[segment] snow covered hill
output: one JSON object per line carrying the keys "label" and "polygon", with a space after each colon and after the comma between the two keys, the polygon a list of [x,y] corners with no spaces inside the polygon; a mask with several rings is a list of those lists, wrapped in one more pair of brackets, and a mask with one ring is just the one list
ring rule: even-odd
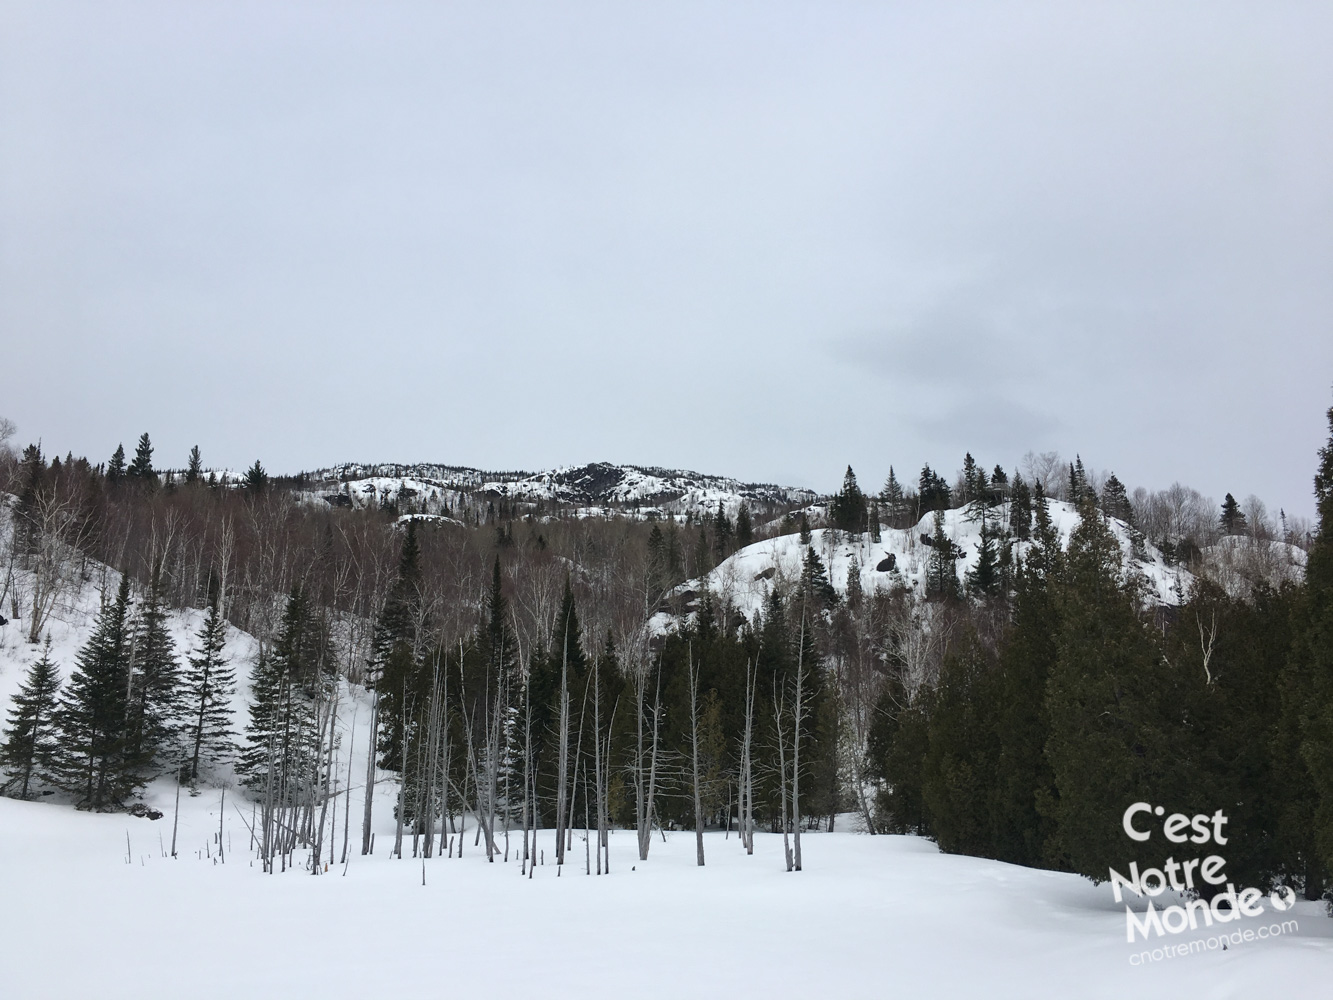
{"label": "snow covered hill", "polygon": [[581,516],[714,514],[719,506],[733,519],[743,501],[755,511],[783,510],[813,502],[817,496],[810,490],[767,484],[744,483],[734,479],[686,471],[593,462],[539,473],[497,472],[438,465],[344,465],[307,474],[304,487],[309,496],[334,504],[359,508],[388,504],[434,514],[455,510],[464,502],[485,504],[502,501],[557,507]]}
{"label": "snow covered hill", "polygon": [[[823,561],[834,589],[845,595],[851,574],[855,572],[865,593],[900,586],[921,596],[925,591],[935,518],[930,513],[911,529],[903,530],[881,527],[881,541],[873,542],[869,533],[854,535],[832,529],[812,530],[810,545]],[[800,577],[806,550],[798,534],[788,534],[757,541],[729,556],[702,580],[691,580],[677,589],[679,593],[698,592],[704,587],[753,621],[773,588],[790,585]],[[1163,604],[1179,604],[1194,579],[1189,571],[1167,563],[1158,549],[1141,540],[1136,548],[1134,534],[1123,522],[1112,519],[1109,523],[1124,552],[1127,570],[1142,577],[1151,597]],[[963,555],[954,566],[961,585],[978,562],[981,539],[981,522],[969,519],[965,509],[944,511],[944,533]],[[1064,547],[1080,521],[1075,505],[1059,501],[1049,501],[1050,516]],[[658,632],[670,627],[675,619],[663,610],[654,617],[653,628]],[[1021,556],[1030,543],[1016,542],[1015,553]]]}

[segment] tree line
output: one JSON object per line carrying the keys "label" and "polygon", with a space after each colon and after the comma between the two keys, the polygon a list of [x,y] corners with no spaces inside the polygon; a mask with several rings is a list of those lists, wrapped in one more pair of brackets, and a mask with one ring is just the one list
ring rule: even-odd
{"label": "tree line", "polygon": [[[154,774],[175,773],[186,783],[231,758],[257,806],[256,831],[268,859],[288,864],[295,844],[323,844],[336,796],[355,782],[341,741],[369,740],[374,764],[395,782],[395,854],[462,850],[465,831],[489,857],[538,859],[536,830],[556,831],[552,860],[565,864],[575,829],[588,830],[602,871],[609,827],[634,828],[644,858],[658,828],[728,829],[752,846],[758,828],[784,834],[788,868],[801,867],[800,834],[856,812],[868,830],[932,836],[944,849],[1104,876],[1108,864],[1122,864],[1118,816],[1126,801],[1149,798],[1186,811],[1227,810],[1235,832],[1229,870],[1253,884],[1284,882],[1318,897],[1333,869],[1333,705],[1330,445],[1316,474],[1317,529],[1274,525],[1260,506],[1228,499],[1210,512],[1186,489],[1132,495],[1116,477],[1030,455],[1022,470],[986,469],[968,454],[953,484],[926,465],[912,488],[891,472],[881,491],[863,494],[851,469],[829,502],[757,522],[746,507],[687,520],[563,519],[475,497],[464,525],[303,502],[255,463],[243,485],[208,477],[196,448],[183,476],[157,474],[146,434],[132,462],[47,461],[34,446],[7,467],[12,515],[4,597],[29,639],[38,639],[62,593],[87,583],[111,593],[64,689],[48,656],[39,657],[11,713],[2,763],[14,795],[48,784],[92,808],[116,807]],[[1224,535],[1309,545],[1306,581],[1228,589],[1204,573],[1180,607],[1157,606],[1125,563],[1114,522],[1187,565]],[[815,525],[865,540],[920,523],[928,551],[927,593],[862,588],[858,571],[839,594],[811,538]],[[796,534],[803,554],[799,577],[774,582],[762,611],[748,618],[697,580],[739,547],[772,534]],[[229,620],[259,640],[243,740],[214,710],[233,684],[222,639]],[[207,609],[182,670],[161,621],[167,606]],[[960,580],[942,512],[953,509],[980,526],[977,559]],[[374,711],[351,731],[337,727],[341,681],[370,690]],[[1052,495],[1077,506],[1079,524],[1066,548],[1051,524]],[[361,850],[371,851],[372,795],[363,799]],[[660,608],[679,615],[675,629],[647,627]],[[351,804],[343,800],[345,853]]]}

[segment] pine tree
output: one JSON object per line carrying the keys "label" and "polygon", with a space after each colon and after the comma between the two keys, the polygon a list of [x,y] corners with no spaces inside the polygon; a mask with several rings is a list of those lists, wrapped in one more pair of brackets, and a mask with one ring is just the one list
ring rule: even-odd
{"label": "pine tree", "polygon": [[647,586],[650,602],[655,604],[668,588],[667,579],[667,566],[666,539],[658,524],[654,523],[647,542]]}
{"label": "pine tree", "polygon": [[983,519],[983,527],[981,539],[978,545],[979,558],[976,567],[968,573],[968,586],[976,593],[987,595],[995,595],[999,589],[998,553],[993,534],[987,530]]}
{"label": "pine tree", "polygon": [[923,466],[918,483],[918,500],[919,514],[949,509],[952,504],[952,492],[945,480],[931,469],[928,464]]}
{"label": "pine tree", "polygon": [[188,778],[192,782],[197,781],[201,763],[219,764],[231,758],[235,752],[230,699],[235,692],[235,673],[224,654],[226,639],[226,623],[220,613],[217,594],[214,588],[204,621],[199,630],[196,650],[188,659],[181,698],[182,710],[181,740],[187,753]]}
{"label": "pine tree", "polygon": [[713,539],[717,562],[724,560],[731,551],[731,541],[733,533],[733,527],[725,512],[723,503],[719,501],[716,513],[713,520]]}
{"label": "pine tree", "polygon": [[1221,529],[1225,535],[1237,535],[1244,534],[1248,528],[1245,514],[1241,511],[1238,503],[1231,494],[1227,493],[1221,509],[1219,521]]}
{"label": "pine tree", "polygon": [[256,788],[268,786],[275,788],[281,801],[291,801],[308,791],[309,778],[316,768],[319,736],[317,729],[317,699],[324,696],[325,670],[331,660],[327,635],[310,608],[305,592],[298,584],[290,594],[271,653],[263,654],[253,670],[250,718],[246,728],[246,746],[242,749],[237,767],[247,785]]}
{"label": "pine tree", "polygon": [[891,526],[898,527],[900,521],[907,513],[904,491],[895,474],[892,465],[885,483],[880,494],[884,512],[888,519]]}
{"label": "pine tree", "polygon": [[378,692],[381,724],[379,747],[382,768],[401,771],[403,747],[410,734],[404,729],[409,707],[423,679],[419,654],[422,643],[418,632],[421,604],[421,556],[415,519],[407,523],[399,560],[398,574],[376,623],[370,658],[371,682]]}
{"label": "pine tree", "polygon": [[247,492],[252,495],[261,495],[267,491],[269,477],[257,458],[254,464],[246,473],[243,484]]}
{"label": "pine tree", "polygon": [[934,529],[931,541],[931,552],[928,568],[928,591],[942,597],[957,597],[958,584],[955,566],[956,556],[953,543],[944,532],[944,511],[936,510],[934,516]]}
{"label": "pine tree", "polygon": [[1125,803],[1177,794],[1184,800],[1193,784],[1190,769],[1199,756],[1174,709],[1179,674],[1166,669],[1153,637],[1139,617],[1138,598],[1131,584],[1122,581],[1122,549],[1101,515],[1091,490],[1083,491],[1079,526],[1072,532],[1066,557],[1066,581],[1061,594],[1061,621],[1056,662],[1048,678],[1047,699],[1051,729],[1046,748],[1056,794],[1043,807],[1056,826],[1047,848],[1048,860],[1095,879],[1106,879],[1109,865],[1124,864],[1124,836],[1119,824]]}
{"label": "pine tree", "polygon": [[153,448],[150,441],[148,433],[144,431],[137,444],[135,456],[126,473],[129,478],[135,480],[144,485],[155,485],[159,482],[157,475],[153,468],[152,461]]}
{"label": "pine tree", "polygon": [[115,809],[139,785],[142,775],[131,746],[127,715],[130,673],[129,580],[123,575],[115,601],[104,606],[89,640],[76,657],[77,666],[63,692],[57,716],[60,732],[60,749],[53,776],[61,787],[73,794],[81,807],[99,810]]}
{"label": "pine tree", "polygon": [[1027,485],[1020,475],[1016,472],[1010,493],[1009,523],[1011,532],[1016,539],[1025,540],[1029,537],[1032,517],[1032,498]]}
{"label": "pine tree", "polygon": [[739,507],[736,522],[735,536],[738,549],[749,545],[753,540],[753,529],[748,504],[743,500]]}
{"label": "pine tree", "polygon": [[1123,484],[1113,473],[1107,480],[1104,486],[1101,501],[1102,510],[1109,517],[1115,518],[1132,527],[1134,522],[1133,509]]}
{"label": "pine tree", "polygon": [[972,503],[982,498],[983,494],[983,480],[984,473],[979,467],[972,455],[968,451],[965,455],[962,472],[963,494],[959,499],[965,504]]}
{"label": "pine tree", "polygon": [[811,530],[807,514],[805,510],[801,510],[798,522],[799,526],[799,540],[802,545],[810,545],[812,537]]}
{"label": "pine tree", "polygon": [[486,625],[481,648],[485,658],[489,677],[504,679],[510,691],[516,695],[519,690],[517,644],[511,623],[508,603],[503,593],[501,567],[498,555],[493,563],[492,585],[486,601]]}
{"label": "pine tree", "polygon": [[115,486],[124,478],[126,471],[125,451],[122,444],[118,444],[117,448],[107,465],[105,475],[108,484]]}
{"label": "pine tree", "polygon": [[867,512],[867,501],[858,484],[852,467],[848,465],[842,489],[832,500],[830,510],[830,520],[836,529],[854,534],[859,534],[865,531]]}
{"label": "pine tree", "polygon": [[23,684],[14,697],[4,740],[0,745],[0,764],[10,775],[8,782],[0,786],[0,790],[8,794],[17,791],[17,798],[28,798],[33,779],[49,780],[58,748],[56,718],[60,680],[58,669],[51,659],[51,642],[48,634],[41,656],[30,668]]}
{"label": "pine tree", "polygon": [[133,625],[131,642],[132,656],[131,694],[128,707],[130,754],[140,767],[148,769],[175,759],[176,747],[171,745],[178,723],[179,667],[167,623],[167,609],[160,562],[151,572],[150,583]]}
{"label": "pine tree", "polygon": [[194,445],[191,449],[185,474],[185,483],[195,483],[200,480],[202,473],[202,469],[201,454],[198,445]]}
{"label": "pine tree", "polygon": [[825,565],[813,547],[807,549],[802,568],[802,590],[812,605],[818,607],[831,608],[837,604],[838,596],[829,579]]}
{"label": "pine tree", "polygon": [[869,521],[870,540],[873,544],[882,542],[881,523],[881,514],[879,504],[877,500],[870,502],[868,517]]}

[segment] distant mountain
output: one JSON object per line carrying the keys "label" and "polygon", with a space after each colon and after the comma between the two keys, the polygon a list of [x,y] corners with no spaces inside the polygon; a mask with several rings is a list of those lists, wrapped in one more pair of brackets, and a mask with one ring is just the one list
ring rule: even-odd
{"label": "distant mountain", "polygon": [[818,498],[812,490],[749,482],[690,471],[603,463],[558,468],[547,472],[491,472],[471,468],[426,464],[341,465],[302,476],[301,490],[335,505],[358,507],[392,505],[404,512],[435,513],[505,501],[542,509],[550,514],[562,510],[578,516],[657,516],[714,513],[720,505],[732,519],[744,501],[756,515],[776,513],[812,503]]}

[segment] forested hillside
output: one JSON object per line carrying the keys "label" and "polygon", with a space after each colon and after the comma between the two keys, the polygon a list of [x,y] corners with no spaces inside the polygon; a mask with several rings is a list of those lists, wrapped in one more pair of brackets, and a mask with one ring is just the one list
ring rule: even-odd
{"label": "forested hillside", "polygon": [[[783,834],[787,869],[802,868],[801,835],[851,822],[869,832],[917,833],[952,851],[1104,878],[1122,860],[1120,813],[1137,799],[1231,818],[1230,874],[1239,885],[1293,885],[1315,900],[1333,883],[1333,440],[1320,452],[1314,480],[1319,522],[1311,528],[1256,500],[1213,502],[1180,485],[1155,493],[1047,454],[988,471],[969,454],[951,479],[926,466],[912,484],[891,473],[880,490],[864,491],[852,470],[832,496],[663,470],[601,465],[546,474],[491,474],[442,466],[348,467],[320,474],[272,478],[258,461],[242,475],[207,468],[197,448],[181,469],[162,469],[146,433],[130,456],[122,447],[109,460],[47,456],[36,444],[0,455],[0,604],[9,701],[0,757],[5,794],[98,811],[129,809],[147,784],[166,777],[186,788],[230,786],[250,800],[264,863],[287,867],[319,855],[339,823],[356,850],[369,851],[375,796],[351,803],[347,788],[391,785],[396,854],[452,851],[451,836],[470,823],[486,852],[537,857],[536,830],[556,831],[552,861],[564,864],[574,829],[635,831],[640,858],[648,857],[656,828],[694,829],[702,865],[705,829]],[[354,744],[376,748],[363,776],[351,773]]]}

